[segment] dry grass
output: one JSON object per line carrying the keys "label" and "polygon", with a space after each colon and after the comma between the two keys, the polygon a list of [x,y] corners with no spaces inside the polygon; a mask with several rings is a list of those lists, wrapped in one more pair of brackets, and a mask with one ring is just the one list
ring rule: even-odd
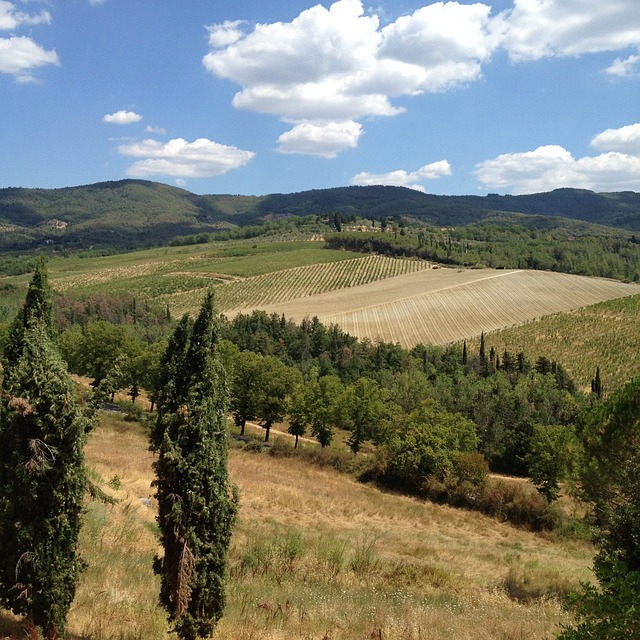
{"label": "dry grass", "polygon": [[[429,639],[532,640],[551,636],[559,621],[567,621],[557,597],[589,576],[590,548],[581,544],[560,543],[516,529],[478,515],[382,492],[330,470],[321,470],[291,458],[283,459],[234,449],[230,451],[230,471],[241,492],[240,519],[233,536],[227,608],[215,636],[221,639]],[[87,462],[103,480],[103,488],[121,501],[113,506],[90,501],[81,550],[88,563],[70,618],[71,638],[100,640],[168,637],[164,614],[157,604],[158,583],[151,570],[151,559],[157,549],[153,508],[146,505],[152,478],[144,428],[110,413],[92,434],[87,447]]]}

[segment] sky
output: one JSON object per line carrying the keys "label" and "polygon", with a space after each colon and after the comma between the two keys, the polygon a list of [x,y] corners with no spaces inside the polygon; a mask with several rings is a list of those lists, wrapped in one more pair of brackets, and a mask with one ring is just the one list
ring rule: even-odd
{"label": "sky", "polygon": [[445,195],[524,194],[569,187],[599,191],[640,191],[640,2],[636,0],[496,0],[492,3],[392,0],[316,2],[305,0],[0,0],[0,187],[54,188],[133,178],[158,181],[201,194],[263,195],[352,185],[389,184]]}

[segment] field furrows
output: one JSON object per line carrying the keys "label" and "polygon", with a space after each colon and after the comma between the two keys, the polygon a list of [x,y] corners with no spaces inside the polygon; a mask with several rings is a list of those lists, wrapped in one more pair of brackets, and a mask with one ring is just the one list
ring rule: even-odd
{"label": "field furrows", "polygon": [[299,321],[305,316],[317,316],[325,324],[337,324],[344,330],[356,336],[395,342],[410,347],[418,343],[442,344],[476,336],[481,333],[511,326],[550,314],[569,311],[603,301],[640,293],[640,286],[614,281],[540,271],[472,271],[440,270],[406,275],[361,287],[345,296],[343,291],[313,297],[283,305],[270,305],[265,309],[270,312],[282,313]]}
{"label": "field furrows", "polygon": [[[216,288],[216,305],[224,311],[250,310],[272,304],[282,303],[340,289],[357,287],[379,280],[428,269],[431,265],[425,261],[391,258],[374,255],[353,259],[349,259],[336,262],[301,266],[230,282]],[[190,291],[172,296],[169,300],[172,307],[189,307],[194,306],[190,299],[195,298]]]}

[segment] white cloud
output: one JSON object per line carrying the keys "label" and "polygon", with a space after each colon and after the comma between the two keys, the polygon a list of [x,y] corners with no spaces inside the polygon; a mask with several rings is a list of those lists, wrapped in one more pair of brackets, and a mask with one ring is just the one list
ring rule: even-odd
{"label": "white cloud", "polygon": [[[7,73],[13,75],[17,81],[23,83],[35,81],[32,72],[35,68],[50,64],[59,65],[59,59],[55,50],[46,50],[29,37],[12,35],[8,38],[0,38],[0,73]],[[15,3],[4,0],[0,0],[0,31],[13,31],[23,26],[45,24],[50,24],[52,15],[46,10],[36,14],[28,14],[18,10]]]}
{"label": "white cloud", "polygon": [[610,151],[615,151],[640,157],[640,123],[629,125],[616,129],[608,129],[597,135],[592,139],[590,144],[595,148]]}
{"label": "white cloud", "polygon": [[0,72],[12,74],[20,82],[29,82],[34,80],[31,71],[38,67],[50,64],[59,65],[59,60],[55,50],[48,51],[29,38],[13,36],[7,39],[0,37]]}
{"label": "white cloud", "polygon": [[182,178],[193,178],[217,176],[246,165],[255,155],[253,152],[241,150],[235,147],[223,145],[204,138],[197,139],[192,143],[178,137],[164,144],[150,139],[122,145],[117,148],[122,155],[145,158],[128,167],[127,175],[135,177],[166,175]]}
{"label": "white cloud", "polygon": [[161,135],[166,135],[167,131],[165,128],[155,126],[147,125],[144,130],[145,133],[151,133]]}
{"label": "white cloud", "polygon": [[[288,23],[258,24],[250,33],[244,34],[239,28],[240,22],[229,22],[209,27],[211,50],[202,60],[205,68],[214,75],[231,80],[243,87],[232,99],[235,107],[278,116],[297,126],[280,139],[281,150],[312,139],[311,126],[337,131],[343,124],[366,116],[393,115],[401,113],[404,109],[391,103],[393,98],[443,90],[478,79],[482,65],[500,43],[493,30],[489,7],[483,4],[463,5],[454,2],[429,5],[381,29],[378,15],[366,15],[361,0],[337,0],[328,9],[319,4],[305,11]],[[317,155],[327,155],[326,149],[320,144]],[[305,153],[313,153],[313,146],[305,146]]]}
{"label": "white cloud", "polygon": [[504,45],[514,61],[534,60],[550,56],[574,56],[590,53],[619,50],[627,47],[640,45],[640,3],[635,0],[515,0],[514,8],[504,13],[505,36]]}
{"label": "white cloud", "polygon": [[50,24],[51,20],[50,12],[44,11],[36,15],[31,15],[18,11],[14,3],[4,0],[0,0],[0,30],[13,30],[22,25]]}
{"label": "white cloud", "polygon": [[420,183],[426,180],[433,180],[445,176],[451,175],[451,168],[448,160],[443,160],[425,165],[413,172],[408,172],[404,170],[398,170],[383,174],[374,174],[366,172],[359,173],[351,179],[350,184],[361,186],[381,185],[406,187],[421,191],[425,191],[425,189]]}
{"label": "white cloud", "polygon": [[225,21],[224,23],[211,25],[207,28],[209,35],[208,41],[210,46],[215,49],[225,47],[234,43],[243,37],[244,33],[239,27],[246,23],[240,19],[235,21]]}
{"label": "white cloud", "polygon": [[308,123],[299,123],[289,131],[281,135],[278,139],[278,151],[284,153],[317,155],[327,158],[333,158],[340,152],[349,148],[355,148],[362,133],[362,125],[353,121],[339,123],[329,123],[325,125],[319,125]]}
{"label": "white cloud", "polygon": [[124,110],[120,110],[111,114],[104,115],[102,119],[104,123],[110,123],[114,124],[125,125],[141,121],[143,117],[141,115],[134,112]]}
{"label": "white cloud", "polygon": [[535,151],[503,154],[477,165],[476,173],[482,186],[487,189],[504,191],[519,194],[542,192],[562,187],[582,188],[599,191],[640,190],[640,157],[633,155],[611,151],[592,157],[574,158],[570,152],[558,145],[539,146]]}
{"label": "white cloud", "polygon": [[624,78],[634,77],[639,75],[638,66],[640,66],[640,55],[632,55],[624,59],[616,58],[612,64],[603,71],[609,75]]}

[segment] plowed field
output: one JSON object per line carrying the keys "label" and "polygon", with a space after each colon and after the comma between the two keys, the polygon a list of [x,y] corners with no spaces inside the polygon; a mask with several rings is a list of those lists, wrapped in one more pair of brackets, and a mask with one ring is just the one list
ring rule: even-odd
{"label": "plowed field", "polygon": [[540,271],[432,269],[398,276],[360,286],[321,294],[283,303],[263,306],[266,311],[285,315],[299,321],[306,317],[317,316],[325,324],[335,323],[352,335],[395,342],[409,348],[420,342],[427,344],[444,344],[518,324],[553,313],[570,311],[603,301],[640,293],[640,286],[616,281]]}

